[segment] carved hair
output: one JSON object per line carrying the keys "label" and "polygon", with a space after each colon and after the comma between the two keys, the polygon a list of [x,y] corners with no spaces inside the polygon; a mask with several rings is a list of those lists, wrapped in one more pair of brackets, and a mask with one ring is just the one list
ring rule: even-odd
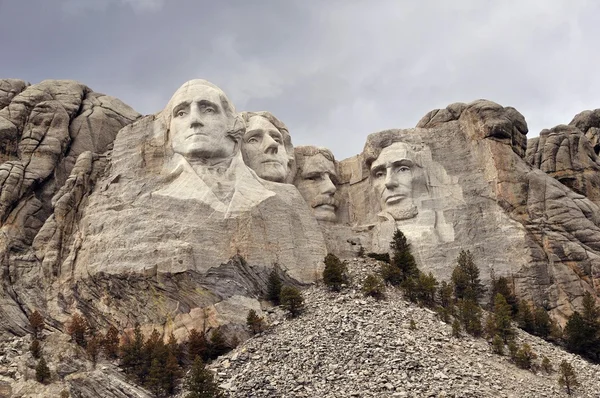
{"label": "carved hair", "polygon": [[314,156],[320,154],[330,161],[335,162],[334,156],[332,152],[328,149],[323,147],[309,146],[299,146],[295,148],[295,152],[297,160],[297,163],[299,158],[302,158]]}

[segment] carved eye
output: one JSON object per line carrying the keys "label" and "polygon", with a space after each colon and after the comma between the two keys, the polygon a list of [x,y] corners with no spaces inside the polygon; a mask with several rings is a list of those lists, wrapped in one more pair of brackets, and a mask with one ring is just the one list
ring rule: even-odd
{"label": "carved eye", "polygon": [[375,178],[381,178],[385,177],[386,172],[381,170],[379,171],[378,171],[374,174]]}
{"label": "carved eye", "polygon": [[258,139],[254,137],[252,137],[248,139],[247,142],[248,143],[258,143]]}
{"label": "carved eye", "polygon": [[206,113],[215,113],[215,110],[213,108],[209,107],[208,106],[205,110]]}
{"label": "carved eye", "polygon": [[410,170],[411,169],[407,166],[402,166],[397,169],[401,172],[409,172]]}
{"label": "carved eye", "polygon": [[176,115],[178,117],[182,117],[186,115],[186,112],[183,110],[179,110]]}

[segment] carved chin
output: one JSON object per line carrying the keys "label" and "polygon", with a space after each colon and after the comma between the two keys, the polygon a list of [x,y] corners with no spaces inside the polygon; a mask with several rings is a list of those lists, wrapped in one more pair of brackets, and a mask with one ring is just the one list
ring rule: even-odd
{"label": "carved chin", "polygon": [[324,221],[333,222],[337,221],[337,217],[335,211],[335,207],[330,205],[321,205],[313,208],[313,213],[315,218],[320,221]]}
{"label": "carved chin", "polygon": [[286,177],[286,169],[280,164],[271,163],[267,164],[262,164],[259,166],[259,170],[255,170],[258,176],[266,180],[274,182],[283,182]]}
{"label": "carved chin", "polygon": [[417,207],[412,204],[409,206],[389,206],[386,210],[396,221],[414,218],[418,213]]}

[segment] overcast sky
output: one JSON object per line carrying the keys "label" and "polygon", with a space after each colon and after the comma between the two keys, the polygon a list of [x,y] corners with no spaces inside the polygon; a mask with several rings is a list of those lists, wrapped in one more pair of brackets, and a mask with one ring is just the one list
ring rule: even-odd
{"label": "overcast sky", "polygon": [[35,83],[48,79],[75,79],[97,91],[117,97],[144,115],[161,110],[175,90],[188,79],[203,78],[221,86],[239,110],[269,110],[288,125],[295,145],[316,145],[330,147],[339,160],[361,152],[367,134],[389,128],[412,128],[426,112],[453,103],[485,98],[521,111],[529,125],[529,137],[538,135],[541,129],[568,122],[581,110],[600,108],[600,1],[594,0],[389,0],[238,0],[0,0],[0,78],[19,78]]}

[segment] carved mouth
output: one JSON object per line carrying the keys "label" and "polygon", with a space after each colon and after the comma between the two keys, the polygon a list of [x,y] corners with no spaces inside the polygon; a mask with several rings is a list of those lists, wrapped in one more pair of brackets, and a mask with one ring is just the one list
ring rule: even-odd
{"label": "carved mouth", "polygon": [[399,202],[405,199],[407,196],[403,194],[394,194],[396,195],[391,195],[386,198],[385,201],[386,204],[394,204]]}
{"label": "carved mouth", "polygon": [[268,164],[281,165],[281,163],[277,161],[273,160],[266,160],[261,163],[263,164]]}
{"label": "carved mouth", "polygon": [[334,205],[326,204],[323,204],[315,206],[316,209],[320,209],[328,211],[335,212],[336,208]]}
{"label": "carved mouth", "polygon": [[193,132],[191,133],[187,135],[186,135],[185,139],[195,136],[207,136],[207,134],[200,132]]}

